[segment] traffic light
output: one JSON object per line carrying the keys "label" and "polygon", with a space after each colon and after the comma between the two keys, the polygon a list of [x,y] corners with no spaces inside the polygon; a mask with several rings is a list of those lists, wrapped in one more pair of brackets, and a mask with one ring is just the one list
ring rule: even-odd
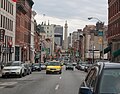
{"label": "traffic light", "polygon": [[102,44],[103,39],[101,38],[103,37],[99,37],[98,42],[100,44]]}

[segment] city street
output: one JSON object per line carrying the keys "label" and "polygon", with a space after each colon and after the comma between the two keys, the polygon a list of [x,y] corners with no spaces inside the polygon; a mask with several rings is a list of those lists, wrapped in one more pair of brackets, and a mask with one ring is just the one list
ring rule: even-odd
{"label": "city street", "polygon": [[34,72],[30,75],[26,76],[22,78],[0,78],[0,94],[78,94],[78,90],[80,85],[86,74],[85,72],[74,69],[76,70],[72,71],[67,70],[67,71],[63,69],[62,73],[61,75],[57,74],[47,74],[47,76],[44,70],[40,72]]}

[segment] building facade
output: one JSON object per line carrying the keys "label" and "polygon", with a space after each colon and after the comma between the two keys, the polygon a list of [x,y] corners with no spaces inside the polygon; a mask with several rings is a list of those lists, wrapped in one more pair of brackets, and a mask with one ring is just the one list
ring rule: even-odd
{"label": "building facade", "polygon": [[51,41],[47,41],[46,44],[46,48],[48,48],[48,51],[47,51],[49,55],[54,55],[54,36],[55,26],[57,25],[52,24],[50,25],[48,21],[48,24],[44,23],[41,24],[41,28],[42,26],[46,34],[45,39],[49,40]]}
{"label": "building facade", "polygon": [[34,3],[32,0],[17,0],[16,5],[17,3],[16,8],[16,33],[15,37],[16,35],[15,42],[15,60],[20,60],[24,62],[26,61],[30,61],[30,44],[31,46],[30,42],[31,38],[30,39],[31,35],[31,19],[32,7]]}
{"label": "building facade", "polygon": [[15,0],[0,0],[0,29],[4,29],[5,30],[5,34],[4,41],[2,44],[1,46],[0,44],[0,61],[7,62],[13,60],[14,60],[15,54],[14,48],[15,46],[15,31],[16,27],[15,29],[16,25],[16,2],[13,1]]}
{"label": "building facade", "polygon": [[54,40],[57,45],[58,45],[61,49],[63,45],[63,27],[59,25],[56,25],[55,27],[54,36]]}
{"label": "building facade", "polygon": [[[104,34],[104,38],[101,36],[99,34],[96,29],[96,26],[94,25],[86,25],[84,29],[83,28],[83,33],[84,43],[83,41],[84,45],[84,60],[89,60],[87,61],[94,62],[96,60],[97,60],[101,59],[101,55],[102,53],[100,52],[107,48],[107,43],[108,45],[106,37],[107,33],[107,26],[103,26],[102,31],[103,29]],[[104,58],[105,59],[109,58],[107,56],[107,52],[104,51],[104,56],[103,54]],[[102,40],[103,38],[103,42]]]}
{"label": "building facade", "polygon": [[120,0],[108,0],[108,39],[109,45],[110,43],[112,45],[112,49],[110,55],[110,59],[111,57],[112,61],[118,61],[116,62],[120,61]]}
{"label": "building facade", "polygon": [[33,64],[34,60],[35,54],[34,55],[35,49],[35,41],[34,43],[36,29],[37,24],[34,17],[35,17],[36,13],[35,11],[32,11],[31,22],[31,35],[30,39],[31,37],[30,41],[31,39],[30,44],[30,60]]}

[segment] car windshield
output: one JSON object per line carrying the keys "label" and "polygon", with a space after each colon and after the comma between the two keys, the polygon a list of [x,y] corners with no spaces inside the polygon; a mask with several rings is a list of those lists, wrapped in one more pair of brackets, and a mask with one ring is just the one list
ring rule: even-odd
{"label": "car windshield", "polygon": [[120,94],[120,69],[107,69],[103,71],[102,79],[100,85],[100,94]]}
{"label": "car windshield", "polygon": [[34,63],[34,66],[39,66],[39,63]]}
{"label": "car windshield", "polygon": [[7,66],[20,66],[20,62],[10,62],[5,65]]}
{"label": "car windshield", "polygon": [[41,64],[41,66],[45,66],[45,64]]}
{"label": "car windshield", "polygon": [[47,63],[47,66],[60,66],[60,63],[58,62],[51,62]]}
{"label": "car windshield", "polygon": [[69,64],[71,63],[67,64],[67,66],[73,66],[73,64]]}

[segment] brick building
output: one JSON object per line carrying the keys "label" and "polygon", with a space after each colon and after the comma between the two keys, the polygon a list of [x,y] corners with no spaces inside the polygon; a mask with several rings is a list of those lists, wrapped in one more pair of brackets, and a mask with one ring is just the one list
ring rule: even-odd
{"label": "brick building", "polygon": [[30,43],[31,27],[31,19],[32,7],[34,3],[32,0],[17,0],[16,5],[17,3],[16,8],[16,31],[15,46],[15,60],[20,60],[24,62],[30,60]]}
{"label": "brick building", "polygon": [[110,59],[111,57],[113,61],[120,61],[120,0],[108,0],[108,11],[109,11],[108,15],[109,13],[108,18],[108,38],[109,44],[112,44],[112,48],[110,56]]}
{"label": "brick building", "polygon": [[[2,61],[6,63],[9,61],[14,60],[14,57],[15,53],[14,55],[15,40],[15,29],[16,23],[15,25],[16,19],[16,2],[15,2],[12,0],[0,0],[0,29],[4,29],[5,31],[5,35],[2,47],[0,44],[0,61]],[[10,41],[12,45],[10,47],[9,45]]]}

